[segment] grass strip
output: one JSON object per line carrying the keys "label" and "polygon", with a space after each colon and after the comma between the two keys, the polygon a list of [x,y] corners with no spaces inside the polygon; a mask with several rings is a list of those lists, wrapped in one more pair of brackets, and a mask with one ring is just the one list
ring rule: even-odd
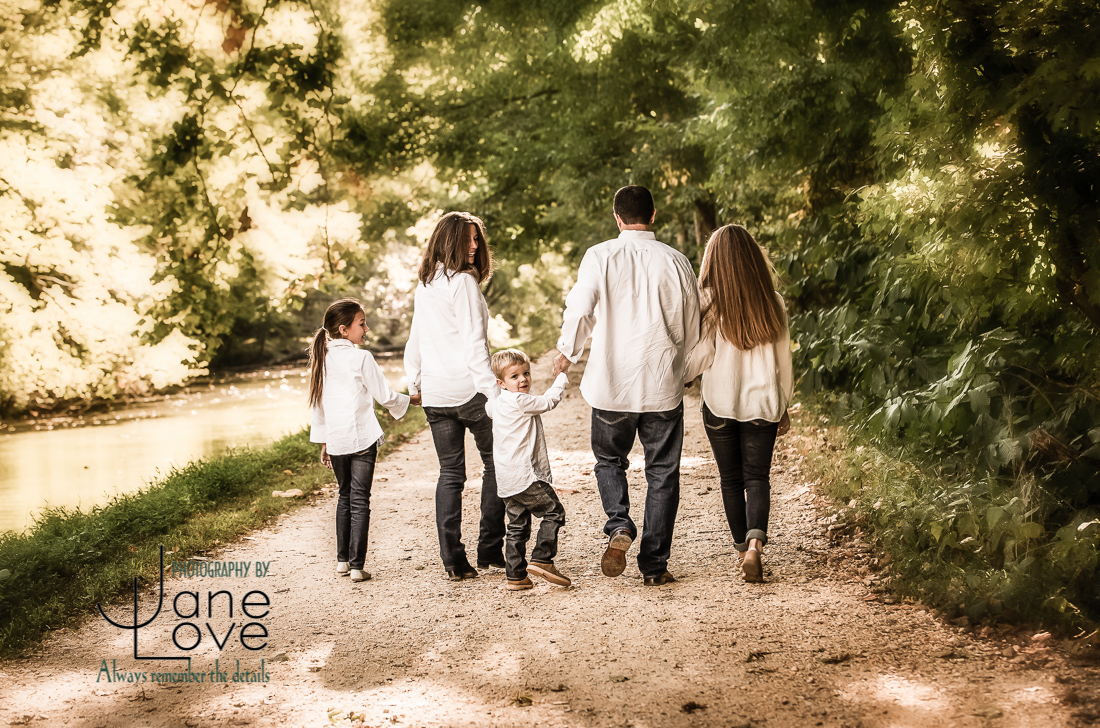
{"label": "grass strip", "polygon": [[827,400],[810,400],[795,421],[800,453],[837,506],[831,533],[840,536],[863,533],[889,557],[886,584],[891,591],[941,609],[947,617],[971,623],[1000,621],[1037,624],[1069,636],[1080,636],[1100,628],[1100,522],[1097,510],[1079,512],[1068,524],[1046,516],[1058,512],[1056,498],[1025,472],[1012,480],[973,476],[964,461],[928,462],[915,453],[877,441],[866,433],[830,420]]}
{"label": "grass strip", "polygon": [[[65,508],[46,509],[26,533],[0,533],[0,655],[15,656],[36,645],[50,630],[72,625],[96,612],[96,602],[110,603],[132,587],[133,577],[153,585],[159,570],[159,545],[164,545],[172,560],[182,560],[221,545],[271,522],[276,517],[310,500],[271,496],[271,491],[298,488],[308,494],[333,481],[332,472],[319,464],[319,446],[309,443],[307,429],[260,449],[235,450],[216,457],[194,461],[169,473],[163,480],[135,493],[118,496],[108,504],[85,511]],[[379,414],[388,439],[379,452],[380,459],[425,426],[423,410],[413,406],[402,420],[394,421],[386,414]]]}

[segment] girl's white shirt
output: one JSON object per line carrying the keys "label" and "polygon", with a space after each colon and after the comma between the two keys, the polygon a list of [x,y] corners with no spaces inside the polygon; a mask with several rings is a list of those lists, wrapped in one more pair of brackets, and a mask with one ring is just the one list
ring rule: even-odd
{"label": "girl's white shirt", "polygon": [[551,473],[543,427],[540,415],[553,409],[558,405],[568,381],[566,374],[562,372],[542,396],[502,389],[495,403],[485,405],[493,419],[493,451],[498,495],[503,498],[519,494],[538,481],[552,483]]}
{"label": "girl's white shirt", "polygon": [[399,420],[406,413],[410,403],[409,396],[395,392],[389,386],[381,369],[370,352],[359,348],[346,339],[335,339],[328,342],[324,363],[323,384],[321,402],[311,408],[310,442],[326,443],[328,455],[346,455],[360,452],[383,440],[383,432],[375,414],[373,403],[377,401]]}
{"label": "girl's white shirt", "polygon": [[758,420],[778,422],[786,410],[793,392],[793,380],[790,339],[784,299],[776,291],[783,313],[783,332],[775,342],[761,345],[747,351],[738,348],[726,340],[717,329],[703,332],[702,338],[689,356],[685,382],[689,382],[702,373],[702,398],[713,415],[743,422]]}
{"label": "girl's white shirt", "polygon": [[414,296],[414,311],[410,334],[404,353],[404,362],[410,394],[422,393],[422,406],[453,407],[467,403],[480,391],[491,401],[498,397],[499,389],[491,369],[487,337],[488,311],[486,303],[475,278],[467,272],[445,274],[441,263],[429,283],[418,283]]}

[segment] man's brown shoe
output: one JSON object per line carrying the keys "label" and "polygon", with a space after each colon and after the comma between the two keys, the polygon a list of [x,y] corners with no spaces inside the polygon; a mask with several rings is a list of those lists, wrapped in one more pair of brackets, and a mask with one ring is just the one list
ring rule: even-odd
{"label": "man's brown shoe", "polygon": [[559,572],[553,564],[529,563],[527,569],[528,573],[538,576],[556,585],[566,587],[570,586],[571,580]]}
{"label": "man's brown shoe", "polygon": [[763,582],[761,558],[760,550],[753,548],[746,550],[742,563],[744,582],[755,583]]}
{"label": "man's brown shoe", "polygon": [[676,582],[676,579],[667,571],[658,576],[648,576],[644,577],[643,582],[645,586],[659,586]]}
{"label": "man's brown shoe", "polygon": [[533,584],[528,577],[524,577],[523,579],[515,580],[508,579],[506,585],[506,589],[516,591],[529,589],[533,588]]}
{"label": "man's brown shoe", "polygon": [[625,569],[626,562],[625,555],[634,540],[627,529],[618,529],[611,536],[601,560],[602,573],[606,576],[613,577],[621,575]]}

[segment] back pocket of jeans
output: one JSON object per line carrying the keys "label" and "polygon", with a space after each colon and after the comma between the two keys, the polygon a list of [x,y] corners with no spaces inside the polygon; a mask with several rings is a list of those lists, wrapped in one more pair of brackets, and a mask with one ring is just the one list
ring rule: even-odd
{"label": "back pocket of jeans", "polygon": [[[594,413],[595,417],[600,421],[609,426],[616,426],[623,422],[628,418],[628,414],[613,413],[611,419],[608,419],[602,416],[598,413]],[[616,418],[615,414],[619,415]]]}

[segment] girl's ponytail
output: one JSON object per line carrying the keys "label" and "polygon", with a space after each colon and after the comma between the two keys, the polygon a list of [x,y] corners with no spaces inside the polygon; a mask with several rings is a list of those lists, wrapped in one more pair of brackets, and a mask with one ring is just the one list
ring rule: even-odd
{"label": "girl's ponytail", "polygon": [[309,404],[312,408],[320,403],[323,390],[323,379],[324,373],[327,335],[324,326],[316,331],[308,351],[309,355],[310,380],[309,387]]}
{"label": "girl's ponytail", "polygon": [[355,298],[345,298],[332,303],[325,312],[323,326],[316,331],[308,351],[310,371],[309,402],[310,407],[320,405],[323,391],[323,383],[328,338],[338,339],[342,337],[340,331],[340,327],[350,327],[358,313],[363,312],[362,304]]}

